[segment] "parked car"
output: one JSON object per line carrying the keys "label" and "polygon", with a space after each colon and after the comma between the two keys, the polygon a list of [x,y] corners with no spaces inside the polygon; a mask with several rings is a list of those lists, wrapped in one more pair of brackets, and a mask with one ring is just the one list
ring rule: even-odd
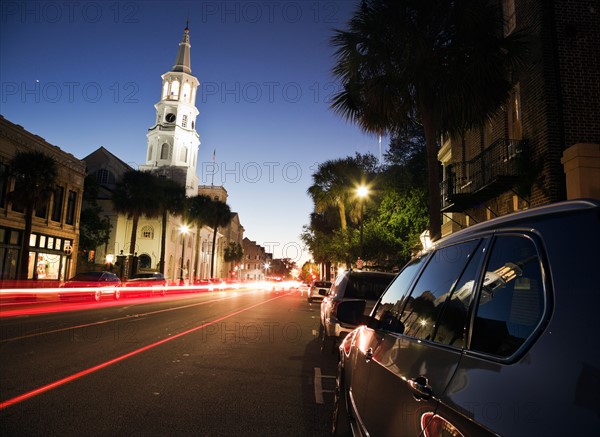
{"label": "parked car", "polygon": [[329,291],[332,284],[331,281],[313,281],[308,290],[307,299],[308,302],[311,303],[315,300],[322,301]]}
{"label": "parked car", "polygon": [[349,270],[338,275],[321,304],[320,311],[320,334],[322,341],[322,349],[325,350],[328,345],[335,347],[337,342],[356,327],[355,325],[341,323],[337,317],[337,308],[341,302],[349,300],[360,300],[366,302],[364,313],[368,314],[384,291],[396,276],[392,273],[357,270]]}
{"label": "parked car", "polygon": [[214,291],[214,284],[209,279],[205,278],[201,279],[195,279],[193,282],[194,287],[193,288],[194,291]]}
{"label": "parked car", "polygon": [[122,284],[126,288],[122,290],[122,294],[130,295],[134,294],[151,296],[153,294],[159,294],[163,296],[167,293],[167,281],[163,274],[159,272],[145,272],[143,273],[138,273],[133,275]]}
{"label": "parked car", "polygon": [[62,289],[59,293],[59,299],[79,298],[86,297],[91,298],[96,301],[100,301],[103,296],[109,296],[116,300],[120,298],[121,290],[121,282],[118,276],[113,273],[101,271],[102,272],[87,272],[78,274],[61,284]]}
{"label": "parked car", "polygon": [[600,429],[600,349],[595,335],[599,328],[596,304],[599,290],[597,273],[600,259],[600,202],[579,200],[560,203],[505,216],[473,226],[442,239],[432,248],[419,254],[404,267],[368,316],[363,316],[364,302],[353,300],[338,305],[337,317],[345,323],[361,323],[341,343],[334,406],[334,434],[423,436],[442,435],[452,436],[585,435]]}

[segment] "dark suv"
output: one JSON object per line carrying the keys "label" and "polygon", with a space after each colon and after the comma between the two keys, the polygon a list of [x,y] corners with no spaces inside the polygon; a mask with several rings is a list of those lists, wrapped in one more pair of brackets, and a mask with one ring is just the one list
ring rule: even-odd
{"label": "dark suv", "polygon": [[347,336],[341,343],[334,411],[334,434],[385,435],[419,436],[522,435],[558,436],[596,433],[600,426],[600,345],[597,336],[600,326],[596,304],[600,293],[598,274],[600,263],[600,202],[580,200],[560,203],[498,218],[466,229],[439,241],[433,248],[418,255],[403,269],[378,302],[369,316],[362,315],[364,304],[357,301],[340,303],[337,317],[344,322],[363,324]]}
{"label": "dark suv", "polygon": [[337,309],[340,303],[349,300],[360,300],[367,303],[364,311],[368,314],[376,302],[394,278],[396,274],[382,272],[355,270],[349,270],[338,275],[321,304],[320,313],[320,333],[323,345],[322,346],[324,351],[329,343],[334,346],[338,339],[343,337],[356,327],[355,325],[341,323],[337,317]]}

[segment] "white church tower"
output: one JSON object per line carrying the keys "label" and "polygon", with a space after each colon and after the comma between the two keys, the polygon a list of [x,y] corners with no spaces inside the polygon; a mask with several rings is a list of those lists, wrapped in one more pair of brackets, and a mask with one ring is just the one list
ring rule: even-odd
{"label": "white church tower", "polygon": [[179,47],[175,64],[171,70],[162,75],[162,91],[160,101],[155,104],[156,114],[155,125],[148,129],[146,164],[139,167],[143,170],[151,170],[185,185],[186,193],[189,197],[198,193],[197,159],[200,140],[199,136],[196,130],[196,119],[199,113],[195,105],[196,96],[199,83],[198,79],[191,74],[190,61],[190,46],[189,29],[187,24]]}

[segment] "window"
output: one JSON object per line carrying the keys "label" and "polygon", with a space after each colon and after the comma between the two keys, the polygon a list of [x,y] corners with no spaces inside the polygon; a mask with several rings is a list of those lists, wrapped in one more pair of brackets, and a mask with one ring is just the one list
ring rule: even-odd
{"label": "window", "polygon": [[6,194],[7,188],[8,182],[7,184],[8,178],[8,169],[7,165],[0,163],[0,207],[4,207],[5,205]]}
{"label": "window", "polygon": [[184,162],[187,162],[187,157],[188,151],[187,147],[182,147],[181,151],[180,152],[180,160]]}
{"label": "window", "polygon": [[141,230],[141,238],[148,239],[152,239],[154,238],[154,234],[153,227],[151,226],[143,226]]}
{"label": "window", "polygon": [[509,139],[518,140],[522,140],[522,119],[520,97],[520,87],[518,83],[510,93],[508,109],[508,127]]}
{"label": "window", "polygon": [[152,160],[153,152],[153,147],[151,144],[148,149],[147,161],[148,161]]}
{"label": "window", "polygon": [[48,209],[47,204],[38,204],[37,206],[36,204],[35,215],[38,218],[46,218]]}
{"label": "window", "polygon": [[109,174],[108,170],[104,169],[101,169],[97,171],[97,176],[96,174],[98,184],[103,185],[104,185],[108,184],[109,178]]}
{"label": "window", "polygon": [[74,224],[75,214],[75,210],[77,194],[75,191],[69,191],[67,200],[67,204],[66,221],[65,219],[66,224],[72,225]]}
{"label": "window", "polygon": [[161,147],[160,159],[162,160],[166,160],[170,159],[170,148],[168,143],[163,143]]}
{"label": "window", "polygon": [[401,313],[405,302],[405,298],[408,294],[410,290],[410,286],[419,270],[427,257],[422,256],[413,260],[407,264],[390,285],[386,292],[382,297],[378,306],[375,312],[375,319],[379,321],[379,327],[384,330],[401,333],[403,330],[400,321]]}
{"label": "window", "polygon": [[504,235],[496,238],[491,252],[477,306],[472,335],[470,349],[502,357],[508,357],[514,354],[532,334],[542,318],[545,304],[540,260],[534,242],[525,236]]}
{"label": "window", "polygon": [[138,258],[138,265],[140,269],[150,269],[151,267],[151,258],[149,255],[145,254],[141,254]]}
{"label": "window", "polygon": [[187,115],[182,115],[182,127],[186,128],[187,127],[188,117]]}
{"label": "window", "polygon": [[191,87],[189,83],[186,82],[183,86],[182,90],[182,94],[185,102],[190,102]]}
{"label": "window", "polygon": [[459,279],[444,307],[441,317],[437,321],[433,338],[435,342],[463,348],[465,343],[466,324],[468,313],[475,290],[475,285],[477,281],[477,273],[481,264],[484,252],[481,245],[475,252],[468,263],[466,268]]}
{"label": "window", "polygon": [[402,322],[405,328],[404,334],[419,339],[432,340],[436,329],[436,323],[444,307],[445,303],[470,259],[473,255],[480,241],[476,240],[446,247],[436,251],[428,263],[413,289],[411,295],[407,300],[406,306],[402,314]]}
{"label": "window", "polygon": [[515,0],[503,0],[503,6],[502,4],[503,9],[504,23],[504,36],[508,35],[513,32],[516,26]]}
{"label": "window", "polygon": [[170,94],[171,98],[176,99],[178,98],[179,94],[180,85],[178,81],[176,80],[171,83],[171,92]]}
{"label": "window", "polygon": [[64,187],[56,186],[54,193],[54,197],[52,205],[51,221],[60,222],[62,218],[63,205],[64,195]]}

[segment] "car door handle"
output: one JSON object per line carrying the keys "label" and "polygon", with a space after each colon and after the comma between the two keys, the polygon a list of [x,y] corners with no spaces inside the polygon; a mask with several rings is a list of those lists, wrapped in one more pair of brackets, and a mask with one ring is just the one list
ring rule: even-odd
{"label": "car door handle", "polygon": [[372,359],[373,355],[374,355],[373,350],[372,348],[368,348],[365,353],[365,361],[368,362]]}
{"label": "car door handle", "polygon": [[419,376],[419,377],[408,380],[407,382],[410,389],[417,400],[427,400],[433,396],[432,387],[428,383],[427,378],[423,376]]}

